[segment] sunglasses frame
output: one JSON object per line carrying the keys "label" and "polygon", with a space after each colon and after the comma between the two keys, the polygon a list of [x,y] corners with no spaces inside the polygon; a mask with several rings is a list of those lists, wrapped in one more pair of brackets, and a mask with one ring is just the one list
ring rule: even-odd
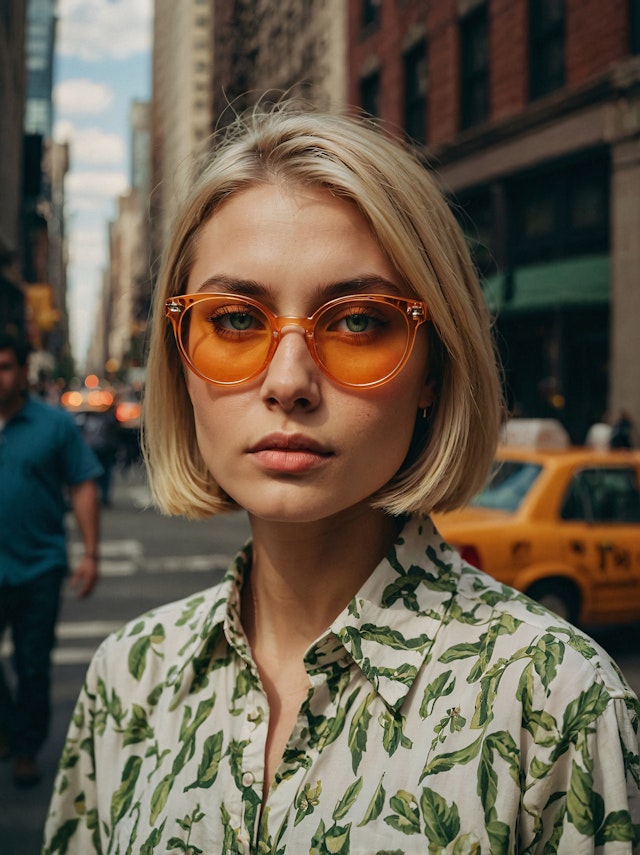
{"label": "sunglasses frame", "polygon": [[[297,327],[302,328],[310,355],[323,373],[333,381],[348,388],[369,388],[382,385],[397,375],[405,365],[414,347],[418,328],[429,319],[426,303],[417,299],[374,294],[353,294],[331,300],[323,304],[310,316],[277,316],[261,302],[241,294],[212,292],[201,292],[196,294],[172,296],[165,301],[165,316],[171,323],[176,344],[182,358],[190,370],[211,385],[223,387],[236,386],[249,382],[259,376],[269,365],[283,335],[289,331],[286,327]],[[383,378],[363,384],[347,382],[333,375],[321,361],[316,349],[314,332],[319,318],[330,309],[351,302],[367,302],[393,306],[404,316],[407,328],[407,342],[404,353],[396,367]],[[272,333],[270,345],[264,360],[258,369],[243,379],[229,381],[215,380],[203,374],[191,360],[182,341],[182,321],[188,309],[195,304],[212,298],[222,298],[228,301],[254,307],[267,318]]]}

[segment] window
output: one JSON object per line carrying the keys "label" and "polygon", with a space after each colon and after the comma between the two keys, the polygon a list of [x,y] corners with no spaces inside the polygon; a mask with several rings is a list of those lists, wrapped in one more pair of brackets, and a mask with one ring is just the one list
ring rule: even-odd
{"label": "window", "polygon": [[514,263],[528,263],[551,260],[568,256],[604,252],[609,249],[609,163],[606,157],[595,154],[580,162],[566,163],[544,172],[535,172],[510,182],[509,191],[512,235],[512,255]]}
{"label": "window", "polygon": [[407,135],[417,143],[426,143],[426,100],[428,84],[427,53],[425,41],[420,41],[404,55],[404,124]]}
{"label": "window", "polygon": [[530,98],[534,100],[562,87],[565,81],[564,66],[564,0],[530,0],[529,12],[530,38],[529,46],[530,52]]}
{"label": "window", "polygon": [[493,473],[487,485],[471,501],[471,506],[503,510],[510,512],[514,512],[518,509],[542,470],[540,465],[523,461],[503,461],[494,464]]}
{"label": "window", "polygon": [[360,99],[363,110],[370,115],[380,117],[380,74],[378,70],[361,79],[360,86]]}
{"label": "window", "polygon": [[464,129],[480,123],[487,119],[489,111],[489,79],[488,22],[487,7],[484,3],[462,19],[460,25],[461,49],[461,127]]}
{"label": "window", "polygon": [[376,27],[379,23],[380,9],[380,0],[362,0],[362,28]]}
{"label": "window", "polygon": [[588,469],[575,473],[562,505],[561,516],[563,520],[579,520],[589,522],[640,523],[640,493],[637,476],[633,468]]}
{"label": "window", "polygon": [[637,0],[628,0],[629,4],[629,14],[630,48],[630,52],[635,55],[640,54],[640,2]]}

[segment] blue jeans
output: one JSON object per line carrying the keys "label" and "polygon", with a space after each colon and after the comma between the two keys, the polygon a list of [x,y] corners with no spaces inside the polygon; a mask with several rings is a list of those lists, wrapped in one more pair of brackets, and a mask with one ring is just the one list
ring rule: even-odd
{"label": "blue jeans", "polygon": [[0,721],[13,754],[35,756],[48,735],[51,715],[50,683],[51,655],[55,642],[55,629],[59,611],[61,586],[66,570],[62,568],[44,574],[19,586],[0,585],[0,638],[8,626],[11,630],[14,651],[12,660],[15,672],[16,691],[11,693],[3,676],[0,672]]}

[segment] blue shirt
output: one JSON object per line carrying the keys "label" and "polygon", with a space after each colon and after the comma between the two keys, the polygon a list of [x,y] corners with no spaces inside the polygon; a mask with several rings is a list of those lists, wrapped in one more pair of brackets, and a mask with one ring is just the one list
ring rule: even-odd
{"label": "blue shirt", "polygon": [[71,416],[65,411],[28,396],[25,405],[7,421],[0,433],[0,584],[19,585],[51,570],[67,567],[66,534],[64,520],[67,507],[65,488],[99,476],[103,470],[94,454],[86,445]]}

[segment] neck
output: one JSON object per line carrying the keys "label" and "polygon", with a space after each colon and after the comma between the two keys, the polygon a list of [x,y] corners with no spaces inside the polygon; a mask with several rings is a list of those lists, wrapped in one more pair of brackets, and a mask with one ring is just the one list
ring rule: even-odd
{"label": "neck", "polygon": [[0,417],[5,421],[7,421],[15,415],[18,411],[22,409],[26,402],[27,393],[25,392],[4,401],[5,402],[0,402]]}
{"label": "neck", "polygon": [[245,588],[243,603],[243,619],[252,647],[292,652],[293,647],[301,654],[325,630],[350,601],[384,556],[395,539],[397,531],[396,520],[382,512],[360,506],[337,517],[310,524],[277,524],[252,518],[253,546],[253,560],[249,583]]}

